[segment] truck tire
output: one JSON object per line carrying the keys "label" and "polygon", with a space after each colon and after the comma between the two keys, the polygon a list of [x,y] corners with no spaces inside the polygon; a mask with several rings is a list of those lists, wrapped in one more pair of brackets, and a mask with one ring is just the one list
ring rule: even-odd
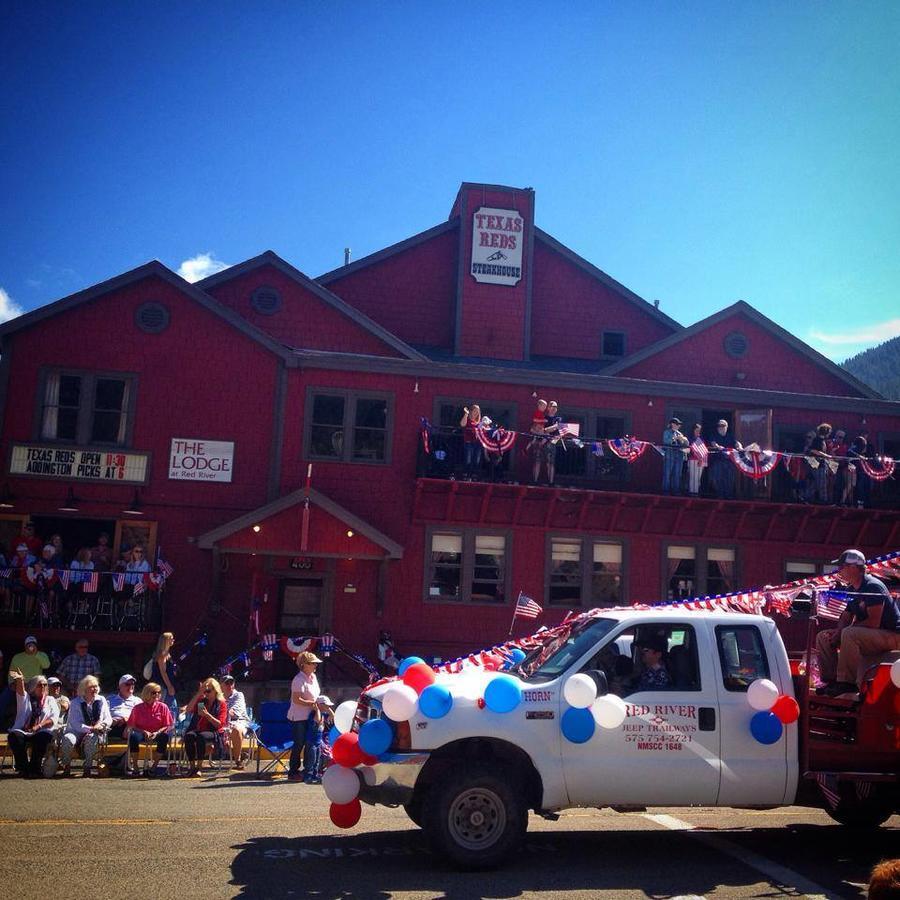
{"label": "truck tire", "polygon": [[523,800],[523,791],[515,779],[493,765],[470,765],[451,775],[442,783],[433,785],[425,803],[423,825],[426,835],[434,850],[445,857],[457,868],[473,871],[493,868],[500,864],[523,841],[527,827],[527,808]]}
{"label": "truck tire", "polygon": [[414,799],[403,806],[403,807],[409,818],[415,825],[421,828],[423,825],[423,806],[421,800]]}
{"label": "truck tire", "polygon": [[840,800],[835,808],[826,807],[826,812],[837,822],[848,827],[862,829],[877,828],[894,814],[895,800],[892,796],[879,796],[874,785],[870,795],[866,797],[858,797],[854,783],[843,783],[839,792]]}

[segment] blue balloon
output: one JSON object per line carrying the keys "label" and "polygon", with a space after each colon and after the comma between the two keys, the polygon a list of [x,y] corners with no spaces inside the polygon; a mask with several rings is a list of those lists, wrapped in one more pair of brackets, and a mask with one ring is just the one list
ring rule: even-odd
{"label": "blue balloon", "polygon": [[359,732],[359,747],[366,753],[372,756],[379,756],[389,748],[393,739],[393,731],[390,725],[382,719],[371,719],[363,724]]}
{"label": "blue balloon", "polygon": [[520,663],[525,659],[527,654],[519,648],[514,648],[511,652],[512,661],[514,665],[518,665]]}
{"label": "blue balloon", "polygon": [[438,684],[431,684],[425,688],[419,696],[419,709],[427,718],[438,719],[444,716],[451,710],[453,702],[452,695],[446,686]]}
{"label": "blue balloon", "polygon": [[410,666],[419,663],[423,663],[424,661],[421,657],[415,656],[411,656],[403,659],[398,668],[398,675],[402,677]]}
{"label": "blue balloon", "polygon": [[484,699],[486,707],[495,713],[508,713],[517,707],[522,700],[521,688],[519,682],[511,676],[503,675],[498,675],[489,682],[484,693]]}
{"label": "blue balloon", "polygon": [[565,738],[571,742],[578,744],[587,742],[593,735],[596,727],[594,718],[589,708],[570,708],[563,715],[561,721],[561,729]]}
{"label": "blue balloon", "polygon": [[336,726],[332,726],[328,733],[328,741],[329,745],[333,747],[337,739],[341,733]]}
{"label": "blue balloon", "polygon": [[783,731],[783,726],[780,720],[775,714],[770,711],[761,711],[754,714],[750,723],[750,729],[753,736],[758,742],[768,745],[773,744],[781,738]]}

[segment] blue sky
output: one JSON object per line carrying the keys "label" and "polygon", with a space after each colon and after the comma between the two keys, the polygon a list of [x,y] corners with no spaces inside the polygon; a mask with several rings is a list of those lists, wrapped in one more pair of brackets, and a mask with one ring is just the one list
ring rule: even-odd
{"label": "blue sky", "polygon": [[797,2],[521,3],[87,3],[6,2],[0,9],[0,293],[0,315],[31,309],[154,258],[194,276],[272,248],[312,277],[341,264],[344,245],[359,257],[445,220],[461,180],[535,187],[538,225],[686,325],[742,298],[837,361],[900,332],[900,3]]}

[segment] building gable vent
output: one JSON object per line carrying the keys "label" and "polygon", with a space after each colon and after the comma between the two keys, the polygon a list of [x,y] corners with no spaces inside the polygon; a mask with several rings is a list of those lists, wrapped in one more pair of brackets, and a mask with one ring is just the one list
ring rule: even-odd
{"label": "building gable vent", "polygon": [[251,305],[258,312],[264,315],[272,315],[280,310],[282,303],[282,299],[279,291],[273,287],[265,286],[261,286],[256,289],[251,296]]}
{"label": "building gable vent", "polygon": [[732,358],[737,359],[743,358],[747,353],[749,349],[749,339],[742,332],[731,332],[724,338],[724,348],[727,355]]}
{"label": "building gable vent", "polygon": [[136,310],[135,321],[138,328],[145,333],[158,334],[168,327],[170,320],[170,314],[166,306],[158,302],[151,301],[143,304]]}

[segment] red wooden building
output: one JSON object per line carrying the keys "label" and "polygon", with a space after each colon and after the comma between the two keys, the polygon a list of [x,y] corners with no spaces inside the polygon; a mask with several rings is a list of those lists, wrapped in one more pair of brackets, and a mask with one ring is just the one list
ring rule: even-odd
{"label": "red wooden building", "polygon": [[[143,615],[183,636],[203,627],[220,658],[247,645],[251,596],[260,597],[260,629],[289,634],[332,631],[350,647],[372,656],[380,628],[391,631],[399,648],[444,656],[494,642],[506,634],[519,590],[539,601],[550,624],[572,607],[710,593],[783,581],[816,571],[851,544],[874,556],[900,543],[898,496],[892,480],[874,486],[868,508],[796,504],[785,469],[758,483],[737,475],[737,498],[662,496],[662,458],[651,449],[632,464],[590,452],[591,440],[631,435],[658,442],[671,415],[709,430],[724,417],[740,441],[793,451],[809,429],[826,420],[854,436],[864,430],[879,453],[900,456],[900,409],[741,301],[686,329],[535,225],[533,190],[463,183],[445,223],[313,280],[270,251],[192,285],[154,261],[0,326],[4,476],[0,484],[0,538],[8,552],[28,518],[45,539],[58,532],[69,556],[107,531],[118,553],[137,543],[175,567],[156,609],[152,599]],[[563,420],[578,424],[586,445],[557,451],[557,484],[533,487],[522,436],[496,469],[481,464],[472,482],[461,480],[459,422],[463,406],[477,402],[494,421],[527,433],[537,395],[558,401]],[[132,646],[138,659],[149,638],[128,620],[116,633],[100,618],[93,643]],[[10,651],[29,628],[11,596],[4,601],[0,646]],[[427,454],[421,438],[423,416],[435,427]],[[58,618],[46,638],[64,642],[66,622]]]}

